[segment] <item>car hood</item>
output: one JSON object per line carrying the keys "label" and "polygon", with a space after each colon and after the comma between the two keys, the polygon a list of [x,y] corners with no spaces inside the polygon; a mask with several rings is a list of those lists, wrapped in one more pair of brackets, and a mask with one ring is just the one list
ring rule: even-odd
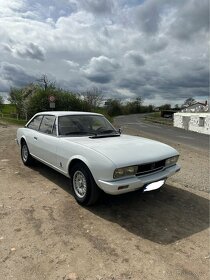
{"label": "car hood", "polygon": [[108,158],[115,164],[118,166],[123,166],[139,164],[162,160],[173,156],[179,153],[173,148],[163,143],[145,138],[133,136],[126,135],[122,135],[117,137],[94,138],[84,137],[70,138],[66,138],[67,141],[70,141],[89,148],[99,153]]}

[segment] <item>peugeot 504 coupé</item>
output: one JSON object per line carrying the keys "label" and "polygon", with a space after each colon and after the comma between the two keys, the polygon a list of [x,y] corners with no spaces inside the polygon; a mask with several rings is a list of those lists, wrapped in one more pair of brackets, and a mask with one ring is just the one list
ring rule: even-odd
{"label": "peugeot 504 coup\u00e9", "polygon": [[61,173],[70,178],[73,191],[76,201],[83,205],[90,205],[95,203],[98,199],[102,191],[112,195],[116,195],[141,189],[144,192],[160,188],[165,183],[166,179],[180,170],[180,166],[177,163],[179,155],[175,149],[165,144],[152,140],[140,137],[122,134],[114,128],[112,124],[101,114],[85,112],[61,111],[39,112],[31,118],[24,128],[17,129],[17,142],[21,148],[21,156],[23,163],[27,166],[32,164],[35,159],[51,167]]}

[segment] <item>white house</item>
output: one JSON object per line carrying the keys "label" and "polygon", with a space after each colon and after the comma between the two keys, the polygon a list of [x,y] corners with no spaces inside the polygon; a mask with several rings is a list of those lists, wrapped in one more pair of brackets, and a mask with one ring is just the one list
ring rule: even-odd
{"label": "white house", "polygon": [[185,107],[181,109],[181,112],[188,113],[193,112],[191,113],[202,112],[209,112],[209,108],[210,109],[207,101],[204,102],[206,103],[197,102],[191,105]]}
{"label": "white house", "polygon": [[208,112],[193,112],[195,113],[190,112],[186,113],[187,112],[178,112],[174,114],[174,126],[177,127],[193,131],[210,135],[210,113]]}

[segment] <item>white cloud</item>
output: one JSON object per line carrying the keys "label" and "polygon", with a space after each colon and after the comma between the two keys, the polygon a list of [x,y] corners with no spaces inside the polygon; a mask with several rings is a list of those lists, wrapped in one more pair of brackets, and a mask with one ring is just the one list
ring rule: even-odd
{"label": "white cloud", "polygon": [[43,61],[45,58],[44,50],[42,48],[35,44],[31,42],[26,45],[17,44],[17,45],[13,47],[8,44],[3,44],[3,48],[14,56],[26,59],[33,59]]}
{"label": "white cloud", "polygon": [[83,67],[83,72],[86,77],[91,81],[101,84],[108,83],[112,81],[114,79],[115,73],[118,69],[119,68],[119,64],[113,59],[103,56],[99,56],[101,57],[95,57],[91,58],[90,63],[86,66]]}
{"label": "white cloud", "polygon": [[66,60],[66,61],[71,68],[75,68],[79,67],[79,64],[70,60]]}

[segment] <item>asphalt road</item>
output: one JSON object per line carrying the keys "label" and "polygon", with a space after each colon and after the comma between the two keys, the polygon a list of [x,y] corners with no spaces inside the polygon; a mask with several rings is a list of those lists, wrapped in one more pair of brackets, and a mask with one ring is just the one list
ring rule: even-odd
{"label": "asphalt road", "polygon": [[195,148],[202,149],[209,151],[209,136],[204,134],[194,132],[170,126],[158,124],[147,122],[144,119],[144,114],[132,114],[134,115],[119,116],[115,118],[115,127],[121,127],[122,129],[126,128],[130,128],[136,130],[139,134],[142,132],[151,135],[151,138],[158,138],[162,141],[170,141],[183,144],[188,145]]}

